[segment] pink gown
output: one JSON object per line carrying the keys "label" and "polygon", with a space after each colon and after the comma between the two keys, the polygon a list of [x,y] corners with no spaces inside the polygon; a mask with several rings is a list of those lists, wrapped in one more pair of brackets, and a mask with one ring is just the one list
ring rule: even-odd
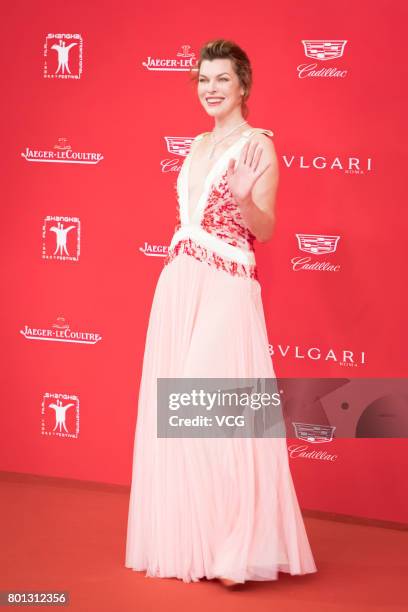
{"label": "pink gown", "polygon": [[[176,228],[155,290],[147,332],[139,396],[127,533],[125,566],[151,577],[176,577],[186,582],[223,577],[239,582],[250,580],[276,580],[280,571],[294,575],[317,572],[291,476],[285,438],[158,438],[156,434],[157,378],[186,377],[238,378],[275,377],[269,350],[262,300],[253,247],[254,237],[245,225],[226,182],[226,169],[230,158],[238,159],[242,147],[253,132],[254,127],[242,133],[238,140],[221,155],[209,172],[196,209],[191,212],[188,205],[188,175],[191,153],[186,157],[177,179],[178,215]],[[273,132],[256,128],[270,136]]]}

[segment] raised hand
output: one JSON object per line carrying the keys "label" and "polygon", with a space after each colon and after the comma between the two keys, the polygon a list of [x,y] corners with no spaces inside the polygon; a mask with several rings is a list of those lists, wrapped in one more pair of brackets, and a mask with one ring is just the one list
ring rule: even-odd
{"label": "raised hand", "polygon": [[237,163],[231,157],[227,169],[227,180],[231,192],[238,203],[247,201],[250,197],[253,186],[257,180],[271,164],[270,162],[265,165],[261,169],[260,164],[263,148],[259,143],[248,141],[243,148]]}

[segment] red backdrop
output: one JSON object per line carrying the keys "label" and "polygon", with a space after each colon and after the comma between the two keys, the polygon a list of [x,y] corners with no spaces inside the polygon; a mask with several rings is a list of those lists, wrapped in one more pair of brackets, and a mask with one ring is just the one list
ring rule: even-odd
{"label": "red backdrop", "polygon": [[[273,130],[280,168],[276,231],[270,243],[255,245],[272,356],[277,376],[402,377],[406,374],[406,342],[405,225],[408,217],[402,191],[405,186],[404,89],[406,2],[364,1],[251,2],[156,3],[74,1],[63,7],[49,1],[9,3],[7,20],[3,20],[3,126],[2,150],[3,200],[2,433],[0,469],[122,484],[130,484],[133,440],[145,337],[153,293],[174,228],[176,211],[175,181],[192,137],[213,125],[199,103],[187,70],[205,41],[220,37],[233,39],[246,50],[253,64],[254,84],[249,103],[249,124]],[[291,431],[288,440],[292,470],[302,507],[400,521],[408,519],[404,487],[407,466],[406,439],[334,439],[318,445],[303,442]]]}

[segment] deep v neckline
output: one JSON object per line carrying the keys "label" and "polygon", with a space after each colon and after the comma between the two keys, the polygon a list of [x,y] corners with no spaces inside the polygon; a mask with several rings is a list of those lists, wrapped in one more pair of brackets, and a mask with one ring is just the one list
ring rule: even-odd
{"label": "deep v neckline", "polygon": [[194,209],[190,211],[189,190],[190,168],[192,159],[192,155],[187,156],[181,183],[181,193],[182,197],[181,206],[181,219],[183,223],[190,224],[197,219],[199,224],[201,216],[204,210],[213,181],[217,174],[218,169],[221,165],[228,153],[240,145],[242,140],[251,134],[252,129],[246,129],[236,141],[225,150],[211,167],[206,176],[204,182],[202,189]]}

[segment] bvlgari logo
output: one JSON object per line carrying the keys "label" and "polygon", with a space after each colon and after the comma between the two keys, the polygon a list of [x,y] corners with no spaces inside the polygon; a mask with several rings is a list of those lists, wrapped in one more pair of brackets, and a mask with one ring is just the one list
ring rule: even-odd
{"label": "bvlgari logo", "polygon": [[52,149],[39,149],[27,147],[25,151],[21,153],[21,156],[30,162],[51,163],[64,163],[88,165],[95,165],[105,158],[102,153],[89,151],[74,151],[66,138],[60,137],[54,145]]}
{"label": "bvlgari logo", "polygon": [[47,436],[52,436],[70,438],[79,438],[79,398],[75,395],[71,394],[47,392],[43,394],[41,409],[41,434]]}
{"label": "bvlgari logo", "polygon": [[80,79],[83,67],[83,40],[80,34],[49,33],[46,37],[43,50],[44,60],[43,74],[45,78]]}
{"label": "bvlgari logo", "polygon": [[345,174],[356,175],[364,175],[372,170],[372,158],[363,159],[355,156],[335,156],[329,157],[325,155],[311,155],[307,157],[303,155],[287,155],[282,155],[284,164],[288,168],[298,168],[302,170],[316,169],[322,171],[328,170],[341,172]]}
{"label": "bvlgari logo", "polygon": [[91,331],[84,331],[71,329],[69,324],[63,316],[59,316],[56,321],[49,328],[33,327],[26,325],[20,332],[26,339],[31,340],[48,341],[70,343],[84,344],[93,345],[100,341],[102,337],[99,333]]}
{"label": "bvlgari logo", "polygon": [[170,58],[154,57],[148,56],[147,60],[142,62],[142,65],[150,71],[189,71],[194,64],[193,63],[196,56],[194,52],[190,51],[191,45],[182,45],[181,50],[177,52],[175,58]]}
{"label": "bvlgari logo", "polygon": [[161,245],[151,244],[147,242],[146,241],[143,247],[139,247],[139,249],[144,255],[149,256],[164,257],[167,255],[168,251],[168,245]]}
{"label": "bvlgari logo", "polygon": [[80,253],[80,221],[78,217],[58,216],[47,215],[44,219],[42,229],[42,258],[47,259],[69,261],[78,261]]}
{"label": "bvlgari logo", "polygon": [[286,345],[278,344],[276,345],[268,344],[269,353],[272,358],[278,355],[283,358],[291,358],[296,360],[311,361],[322,361],[336,364],[341,367],[353,368],[366,364],[366,356],[364,351],[357,351],[345,348],[341,349],[323,349],[317,346],[307,347],[308,346],[301,347],[298,345]]}
{"label": "bvlgari logo", "polygon": [[185,158],[188,154],[194,137],[165,136],[166,148],[168,153],[178,156],[178,158],[170,157],[164,158],[161,162],[161,168],[163,173],[172,172],[179,172],[181,168],[180,157]]}
{"label": "bvlgari logo", "polygon": [[[325,61],[337,59],[342,57],[347,40],[301,40],[306,57],[313,59],[311,60]],[[317,68],[318,65],[316,61],[315,63],[300,64],[297,68],[299,78],[321,77],[326,78],[344,78],[348,75],[348,70],[335,67],[325,66]]]}

